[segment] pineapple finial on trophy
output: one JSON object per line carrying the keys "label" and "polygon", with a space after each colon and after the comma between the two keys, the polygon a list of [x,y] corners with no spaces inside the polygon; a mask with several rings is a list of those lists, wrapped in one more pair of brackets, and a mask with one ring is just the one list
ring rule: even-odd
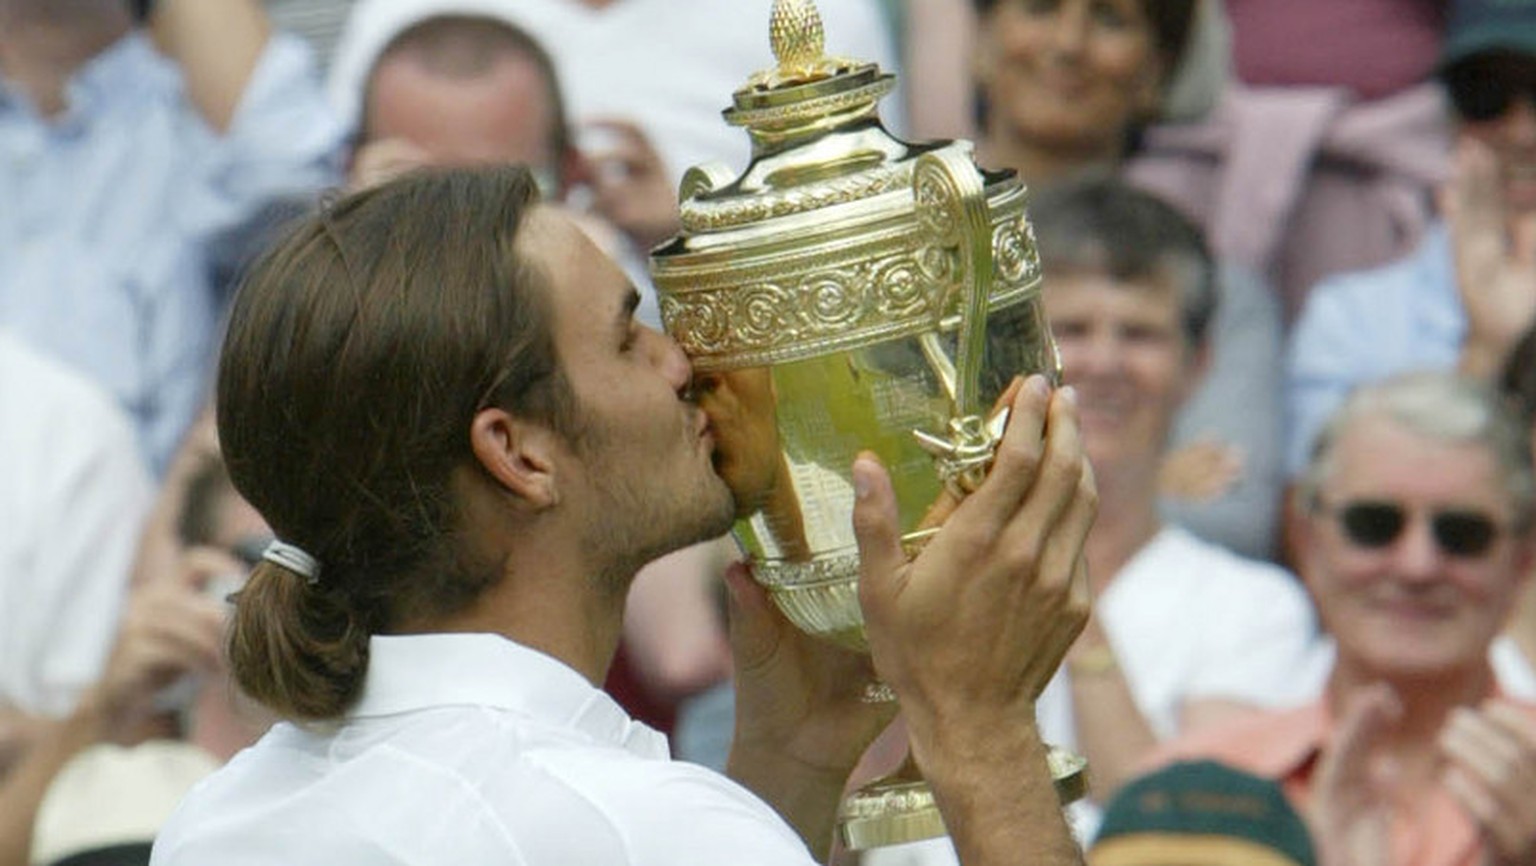
{"label": "pineapple finial on trophy", "polygon": [[778,65],[775,69],[757,72],[749,82],[749,87],[767,90],[822,80],[860,64],[847,59],[828,56],[825,51],[825,35],[821,16],[814,0],[775,0],[770,19],[770,43]]}
{"label": "pineapple finial on trophy", "polygon": [[824,29],[819,11],[812,0],[776,0],[770,21],[770,42],[781,71],[790,70],[811,70],[825,55]]}

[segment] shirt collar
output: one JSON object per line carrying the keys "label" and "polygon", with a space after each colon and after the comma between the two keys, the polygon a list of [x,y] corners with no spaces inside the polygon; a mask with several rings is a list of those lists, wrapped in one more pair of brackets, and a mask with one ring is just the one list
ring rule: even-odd
{"label": "shirt collar", "polygon": [[[1338,720],[1333,711],[1331,695],[1326,690],[1324,695],[1310,704],[1276,715],[1263,736],[1252,740],[1261,750],[1253,756],[1253,769],[1260,774],[1279,779],[1291,778],[1304,772],[1306,767],[1317,757],[1335,734]],[[1504,698],[1505,694],[1491,671],[1489,698]]]}
{"label": "shirt collar", "polygon": [[482,706],[498,708],[554,725],[576,729],[594,741],[615,745],[647,758],[667,759],[669,754],[665,736],[630,718],[614,700],[567,665],[553,657],[494,634],[429,634],[405,636],[375,636],[370,639],[370,655],[361,698],[348,716],[354,718],[388,715],[445,706]]}

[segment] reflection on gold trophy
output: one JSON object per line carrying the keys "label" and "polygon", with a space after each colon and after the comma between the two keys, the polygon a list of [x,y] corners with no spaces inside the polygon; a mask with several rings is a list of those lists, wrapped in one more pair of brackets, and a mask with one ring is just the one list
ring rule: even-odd
{"label": "reflection on gold trophy", "polygon": [[[746,129],[753,143],[752,164],[739,176],[720,165],[690,168],[680,190],[683,233],[652,255],[652,270],[667,328],[693,360],[700,403],[710,416],[719,448],[718,469],[737,497],[736,537],[780,608],[803,630],[857,650],[867,650],[857,595],[858,554],[852,527],[852,461],[861,449],[877,452],[895,481],[905,543],[914,553],[935,530],[935,505],[966,495],[984,478],[1006,419],[989,411],[1015,374],[1059,371],[1058,358],[1039,306],[1040,266],[1025,209],[1026,191],[1011,172],[988,173],[975,167],[969,142],[906,143],[889,135],[878,121],[877,102],[894,88],[894,78],[872,64],[825,56],[820,16],[811,0],[776,0],[769,32],[779,68],[756,74],[735,96],[725,120]],[[945,834],[930,791],[910,764],[855,793],[845,802],[839,826],[846,846],[858,850]],[[1083,790],[1083,761],[1053,749],[1052,764],[1063,801],[1075,800]]]}

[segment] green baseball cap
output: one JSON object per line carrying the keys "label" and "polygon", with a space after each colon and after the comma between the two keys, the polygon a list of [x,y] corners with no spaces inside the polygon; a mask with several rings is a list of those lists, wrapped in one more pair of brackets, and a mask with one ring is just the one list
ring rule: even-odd
{"label": "green baseball cap", "polygon": [[1309,831],[1276,782],[1211,761],[1176,763],[1128,783],[1107,805],[1097,839],[1087,855],[1089,866],[1317,866]]}

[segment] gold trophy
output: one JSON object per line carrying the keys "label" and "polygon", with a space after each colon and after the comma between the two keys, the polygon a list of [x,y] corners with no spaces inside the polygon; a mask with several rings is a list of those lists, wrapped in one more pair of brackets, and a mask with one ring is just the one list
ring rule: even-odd
{"label": "gold trophy", "polygon": [[[1059,374],[1059,358],[1039,306],[1041,271],[1022,185],[1012,173],[978,170],[968,141],[906,143],[890,135],[880,124],[876,103],[894,88],[894,77],[872,64],[826,56],[820,16],[811,0],[775,0],[769,33],[779,68],[757,73],[734,97],[724,119],[747,130],[752,142],[752,162],[741,176],[718,164],[691,168],[680,185],[681,235],[653,252],[651,265],[666,328],[692,359],[700,401],[711,417],[719,447],[717,467],[737,498],[735,536],[779,607],[801,630],[867,652],[857,592],[858,556],[852,525],[851,463],[860,449],[875,451],[893,475],[906,547],[914,554],[937,529],[924,519],[937,501],[971,492],[985,475],[1007,417],[989,410],[1017,373]],[[909,761],[901,770],[850,795],[838,823],[845,846],[857,850],[945,835],[931,792]],[[1052,749],[1051,766],[1064,803],[1083,794],[1084,761],[1071,753]]]}

